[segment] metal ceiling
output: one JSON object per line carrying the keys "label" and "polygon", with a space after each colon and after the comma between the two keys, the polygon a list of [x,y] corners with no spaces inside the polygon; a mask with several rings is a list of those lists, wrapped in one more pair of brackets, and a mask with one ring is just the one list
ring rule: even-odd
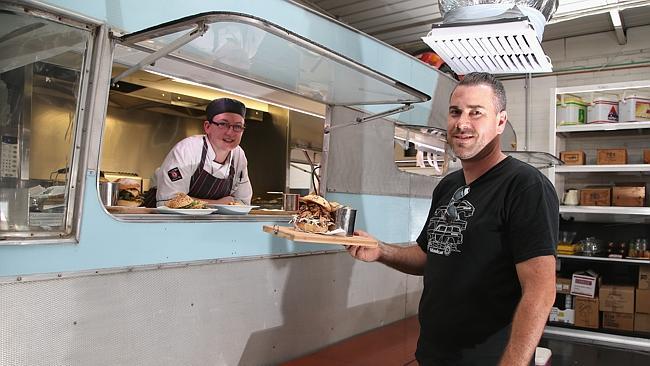
{"label": "metal ceiling", "polygon": [[[433,23],[441,21],[437,0],[297,0],[294,1],[336,19],[350,26],[385,42],[410,54],[416,54],[430,49],[419,39],[428,33]],[[622,20],[622,27],[619,34],[619,43],[625,43],[625,28],[650,25],[650,0],[559,0],[559,8],[545,29],[543,41],[615,30],[610,11],[618,12]]]}

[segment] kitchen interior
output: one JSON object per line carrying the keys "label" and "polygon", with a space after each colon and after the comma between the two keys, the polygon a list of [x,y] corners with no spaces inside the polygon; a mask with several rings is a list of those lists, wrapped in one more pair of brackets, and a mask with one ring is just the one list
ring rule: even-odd
{"label": "kitchen interior", "polygon": [[[240,100],[247,106],[246,129],[240,145],[246,153],[250,178],[254,190],[252,204],[265,208],[279,208],[282,203],[281,193],[293,193],[306,194],[315,189],[311,181],[318,182],[317,177],[312,177],[312,172],[317,173],[321,158],[324,120],[320,117],[209,88],[194,83],[147,71],[137,71],[111,87],[99,168],[107,179],[114,180],[124,176],[142,180],[142,191],[146,191],[152,186],[154,173],[172,147],[179,141],[188,136],[203,133],[202,123],[205,118],[205,107],[211,100],[222,97],[228,97]],[[118,74],[123,70],[117,66],[112,73]]]}
{"label": "kitchen interior", "polygon": [[[304,195],[319,188],[319,167],[321,160],[324,121],[321,117],[212,89],[193,83],[145,71],[138,71],[111,87],[101,147],[100,175],[110,181],[125,177],[140,180],[142,193],[150,189],[155,171],[171,148],[184,137],[202,133],[205,107],[214,98],[229,97],[241,100],[247,107],[246,122],[247,128],[241,143],[249,162],[248,168],[254,192],[252,204],[265,208],[280,208],[282,204],[282,193],[298,193]],[[2,212],[21,212],[19,223],[3,229],[24,230],[61,226],[65,207],[65,187],[68,182],[75,126],[76,101],[81,57],[73,52],[43,62],[27,65],[4,73],[2,78],[12,99],[6,106],[13,106],[12,113],[3,109],[11,118],[0,127],[2,139],[3,173],[0,179],[3,195],[12,194],[12,199],[2,200],[13,207]],[[119,74],[124,69],[116,65],[112,74]],[[16,160],[4,164],[11,157]],[[13,205],[22,205],[20,211]],[[37,200],[33,197],[48,197]]]}

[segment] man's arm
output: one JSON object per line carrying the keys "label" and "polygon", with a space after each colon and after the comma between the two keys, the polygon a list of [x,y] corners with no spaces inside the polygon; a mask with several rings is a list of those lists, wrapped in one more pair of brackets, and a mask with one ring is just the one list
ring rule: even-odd
{"label": "man's arm", "polygon": [[534,353],[543,332],[550,310],[555,298],[555,275],[556,261],[554,256],[549,255],[529,259],[516,265],[517,274],[522,288],[522,296],[514,315],[510,339],[501,360],[500,365],[507,366],[528,365]]}
{"label": "man's arm", "polygon": [[[405,273],[413,275],[423,275],[426,259],[426,255],[418,245],[402,246],[390,245],[380,241],[378,247],[346,246],[347,250],[354,258],[367,262],[377,261]],[[355,231],[356,235],[373,238],[370,235],[363,231]]]}

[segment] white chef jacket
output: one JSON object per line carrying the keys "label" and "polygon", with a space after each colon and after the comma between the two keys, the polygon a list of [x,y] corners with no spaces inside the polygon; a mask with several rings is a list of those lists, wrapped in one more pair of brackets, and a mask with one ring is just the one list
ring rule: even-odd
{"label": "white chef jacket", "polygon": [[[156,197],[159,205],[172,198],[179,192],[188,193],[192,176],[200,164],[202,153],[204,135],[194,135],[186,138],[177,143],[168,154],[156,174],[157,188],[157,193]],[[207,153],[203,168],[206,172],[219,179],[228,179],[231,164],[234,164],[235,172],[230,195],[237,201],[250,206],[252,195],[252,187],[249,179],[247,167],[247,160],[243,149],[239,146],[232,150],[226,162],[221,164],[214,161],[216,155],[211,144],[207,140]]]}

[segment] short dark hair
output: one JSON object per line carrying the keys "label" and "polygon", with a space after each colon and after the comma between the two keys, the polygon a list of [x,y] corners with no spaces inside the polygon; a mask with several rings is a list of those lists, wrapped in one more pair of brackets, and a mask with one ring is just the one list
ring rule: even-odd
{"label": "short dark hair", "polygon": [[456,88],[460,86],[469,86],[484,85],[488,86],[492,89],[495,96],[495,100],[494,102],[497,112],[505,111],[507,102],[505,89],[502,83],[491,74],[483,72],[473,72],[465,75],[463,79],[457,84]]}

